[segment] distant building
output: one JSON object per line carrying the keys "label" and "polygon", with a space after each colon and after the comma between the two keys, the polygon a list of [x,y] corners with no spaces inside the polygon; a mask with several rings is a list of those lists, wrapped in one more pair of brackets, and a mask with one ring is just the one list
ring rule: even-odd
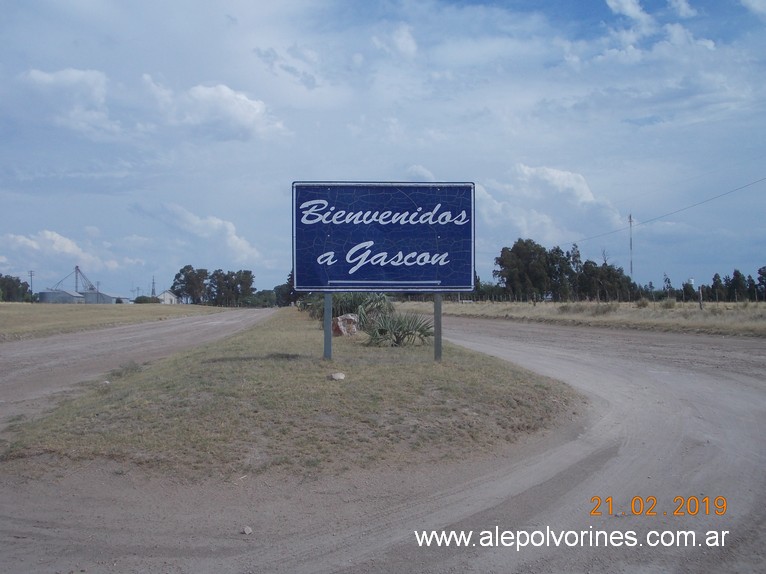
{"label": "distant building", "polygon": [[38,293],[38,301],[41,303],[59,303],[64,304],[81,303],[85,303],[85,298],[82,294],[72,291],[57,289],[47,290]]}
{"label": "distant building", "polygon": [[160,303],[165,304],[180,304],[180,298],[173,293],[173,292],[169,290],[165,290],[156,297],[160,300]]}
{"label": "distant building", "polygon": [[[51,288],[38,294],[38,300],[42,303],[75,303],[98,304],[116,304],[122,298],[101,292],[97,285],[93,285],[83,273],[77,265],[72,273],[63,279]],[[74,275],[74,290],[63,289],[65,281]]]}
{"label": "distant building", "polygon": [[115,304],[119,298],[119,297],[111,295],[98,291],[81,291],[80,294],[84,296],[85,302],[87,304]]}

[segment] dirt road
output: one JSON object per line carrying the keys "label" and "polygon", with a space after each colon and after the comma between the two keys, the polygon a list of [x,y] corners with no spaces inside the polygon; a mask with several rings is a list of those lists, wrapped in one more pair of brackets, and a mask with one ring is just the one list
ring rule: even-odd
{"label": "dirt road", "polygon": [[[587,396],[587,403],[557,428],[514,445],[491,460],[349,473],[310,481],[282,476],[232,476],[227,480],[188,485],[168,477],[153,477],[117,463],[82,465],[42,478],[24,476],[23,465],[6,463],[0,469],[0,572],[139,572],[143,573],[348,572],[766,572],[763,542],[766,537],[766,440],[766,346],[762,340],[557,327],[488,320],[445,318],[445,336],[450,340],[568,382]],[[466,547],[419,547],[413,533],[434,530],[474,532]],[[526,547],[515,547],[517,530],[532,535]],[[97,370],[100,363],[84,357],[81,372]],[[2,391],[15,377],[3,368]],[[59,376],[53,359],[46,381]],[[7,344],[0,346],[1,362],[9,355]],[[47,363],[41,343],[37,363]]]}
{"label": "dirt road", "polygon": [[248,309],[205,315],[188,317],[52,336],[46,338],[0,343],[0,431],[9,418],[39,412],[61,393],[71,390],[76,384],[96,378],[133,361],[140,364],[164,357],[183,349],[200,346],[243,330],[261,321],[274,312],[268,309]]}

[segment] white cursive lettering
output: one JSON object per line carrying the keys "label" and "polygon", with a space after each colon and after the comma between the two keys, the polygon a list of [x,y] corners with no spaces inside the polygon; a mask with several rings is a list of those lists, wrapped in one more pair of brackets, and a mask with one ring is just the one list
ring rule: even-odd
{"label": "white cursive lettering", "polygon": [[346,263],[354,264],[349,271],[349,275],[354,273],[365,265],[375,265],[383,267],[388,265],[395,266],[417,266],[436,265],[443,266],[450,263],[448,252],[443,253],[415,252],[405,253],[400,251],[395,254],[390,256],[387,252],[380,252],[373,254],[371,249],[374,245],[374,241],[366,241],[351,248],[346,255]]}
{"label": "white cursive lettering", "polygon": [[368,225],[376,223],[380,225],[388,225],[392,224],[407,225],[425,224],[430,225],[464,225],[470,221],[465,209],[456,214],[448,210],[442,211],[442,204],[438,203],[430,211],[424,211],[422,207],[418,207],[413,211],[393,212],[389,210],[383,211],[358,211],[336,210],[336,206],[330,206],[326,200],[318,199],[304,202],[300,206],[302,224],[312,225],[317,223],[339,225],[345,224]]}

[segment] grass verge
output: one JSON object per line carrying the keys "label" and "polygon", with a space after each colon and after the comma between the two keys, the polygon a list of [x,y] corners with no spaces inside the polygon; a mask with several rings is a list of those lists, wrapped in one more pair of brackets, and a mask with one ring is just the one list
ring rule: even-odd
{"label": "grass verge", "polygon": [[[179,354],[147,367],[130,364],[111,372],[109,382],[90,383],[81,395],[63,402],[45,418],[14,425],[12,441],[1,455],[5,460],[51,454],[54,459],[88,460],[102,457],[144,465],[190,477],[281,469],[293,473],[338,472],[385,462],[455,458],[486,452],[551,424],[558,415],[570,412],[576,399],[571,390],[561,383],[521,370],[501,361],[452,346],[445,346],[444,361],[434,364],[432,347],[378,348],[364,345],[364,336],[334,339],[333,362],[322,361],[322,332],[317,323],[295,309],[283,309],[266,323],[202,350]],[[341,381],[329,377],[334,371],[346,374]]]}
{"label": "grass verge", "polygon": [[[448,315],[505,319],[565,325],[639,329],[659,331],[766,337],[766,303],[706,303],[704,309],[700,309],[697,303],[678,303],[671,306],[650,302],[640,306],[635,303],[593,303],[589,302],[571,303],[496,303],[488,302],[464,303],[444,302],[443,314]],[[422,302],[405,302],[397,304],[397,310],[427,314],[433,314],[433,304]]]}

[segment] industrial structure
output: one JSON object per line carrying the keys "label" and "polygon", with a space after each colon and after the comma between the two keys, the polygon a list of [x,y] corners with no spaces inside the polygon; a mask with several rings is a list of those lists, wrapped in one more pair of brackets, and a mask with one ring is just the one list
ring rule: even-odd
{"label": "industrial structure", "polygon": [[[51,288],[47,290],[41,291],[38,295],[39,302],[44,303],[74,303],[97,304],[112,304],[117,303],[118,297],[106,294],[100,291],[82,272],[76,265],[74,271]],[[69,290],[64,288],[65,283],[74,275],[74,290]]]}

